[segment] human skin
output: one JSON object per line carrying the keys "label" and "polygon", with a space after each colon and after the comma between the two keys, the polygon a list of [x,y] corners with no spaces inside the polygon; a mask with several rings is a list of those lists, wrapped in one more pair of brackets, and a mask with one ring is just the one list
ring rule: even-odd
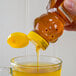
{"label": "human skin", "polygon": [[[76,0],[65,0],[64,2],[64,6],[69,12],[75,16],[76,16]],[[76,23],[71,24],[73,25],[67,25],[69,26],[65,25],[64,28],[65,30],[72,31],[76,31]]]}

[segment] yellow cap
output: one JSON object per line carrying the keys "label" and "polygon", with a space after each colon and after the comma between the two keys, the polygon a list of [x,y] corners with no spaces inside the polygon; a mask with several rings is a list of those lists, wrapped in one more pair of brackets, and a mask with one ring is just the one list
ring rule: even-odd
{"label": "yellow cap", "polygon": [[44,50],[48,47],[49,43],[43,38],[38,34],[33,31],[32,31],[27,35],[30,40],[37,46],[38,46]]}
{"label": "yellow cap", "polygon": [[11,47],[16,48],[22,48],[26,47],[29,43],[29,39],[26,34],[20,32],[17,32],[10,34],[7,40],[7,42]]}

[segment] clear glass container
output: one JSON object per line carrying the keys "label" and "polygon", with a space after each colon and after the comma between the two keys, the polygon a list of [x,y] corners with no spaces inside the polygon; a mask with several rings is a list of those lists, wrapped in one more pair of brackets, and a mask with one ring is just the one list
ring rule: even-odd
{"label": "clear glass container", "polygon": [[[24,56],[20,57],[16,57],[11,59],[11,67],[0,68],[0,72],[1,76],[5,76],[5,73],[6,75],[7,76],[7,75],[8,74],[8,76],[10,75],[9,74],[13,76],[41,76],[39,75],[44,76],[61,76],[62,61],[60,58],[48,56],[39,56],[39,64],[37,67],[37,56]],[[7,73],[5,72],[9,72]]]}

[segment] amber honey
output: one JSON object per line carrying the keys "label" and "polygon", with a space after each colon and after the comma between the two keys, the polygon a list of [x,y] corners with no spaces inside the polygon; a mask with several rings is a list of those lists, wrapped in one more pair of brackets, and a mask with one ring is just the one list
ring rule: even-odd
{"label": "amber honey", "polygon": [[[28,69],[30,72],[27,72],[27,71],[16,71],[16,70],[13,70],[13,76],[61,76],[61,70],[57,70],[58,71],[48,72],[48,69],[46,69],[46,72],[44,72],[44,69],[37,73],[36,71],[35,71],[36,69],[35,70],[32,70],[32,69]],[[31,72],[31,70],[33,71]],[[31,72],[31,73],[30,72]]]}
{"label": "amber honey", "polygon": [[[12,72],[12,76],[61,76],[61,63],[57,64],[53,64],[55,63],[48,61],[50,62],[39,62],[39,53],[40,47],[37,46],[36,48],[37,58],[37,62],[31,63],[33,62],[25,63],[21,63],[18,65],[13,67]],[[46,61],[47,61],[47,60],[46,59]]]}
{"label": "amber honey", "polygon": [[[62,13],[62,11],[58,8],[63,1],[64,0],[54,0],[54,3],[53,0],[50,2],[49,1],[49,5],[47,5],[51,7],[46,9],[48,10],[52,10],[49,12],[49,11],[45,14],[42,15],[34,20],[34,28],[33,32],[32,32],[29,34],[28,35],[29,40],[34,42],[36,46],[37,60],[37,62],[32,64],[31,62],[23,64],[23,63],[19,65],[19,68],[18,66],[14,66],[13,69],[12,76],[61,76],[61,68],[59,63],[59,65],[46,62],[47,63],[43,63],[39,62],[39,50],[42,48],[44,50],[46,49],[50,42],[53,43],[57,41],[59,37],[63,34],[64,28],[64,24],[69,23],[71,22],[68,20],[68,18],[71,19],[70,17],[66,18],[66,15]],[[22,37],[26,37],[23,35],[20,35],[21,37],[22,40]],[[51,64],[53,65],[45,67],[47,65],[50,65]],[[31,66],[33,67],[28,67],[28,65]],[[44,66],[44,67],[40,67],[40,66]],[[56,10],[53,9],[56,8]],[[62,8],[62,5],[61,6]],[[19,43],[19,40],[18,41]]]}
{"label": "amber honey", "polygon": [[35,45],[35,46],[39,46],[42,50],[45,50],[48,46],[50,42],[53,43],[55,43],[63,33],[64,29],[64,25],[68,25],[69,26],[70,24],[71,29],[72,28],[71,26],[74,25],[76,25],[76,16],[72,15],[64,6],[64,0],[49,0],[49,3],[47,7],[47,13],[43,14],[34,20],[34,27],[33,31],[32,31],[27,35],[20,33],[15,33],[11,34],[7,41],[10,46],[14,48],[22,48],[28,45],[29,41],[29,40],[33,42]]}
{"label": "amber honey", "polygon": [[64,28],[64,24],[63,26],[64,22],[63,24],[64,21],[62,21],[61,17],[55,12],[51,13],[49,13],[42,15],[35,20],[34,29],[34,31],[44,38],[49,44],[49,42],[53,42],[57,41],[57,39],[62,35]]}
{"label": "amber honey", "polygon": [[58,39],[63,33],[64,29],[64,25],[76,25],[76,16],[72,15],[70,12],[69,13],[67,9],[65,9],[64,4],[64,0],[50,0],[48,5],[47,8],[47,13],[42,15],[39,17],[35,19],[34,24],[34,32],[35,32],[41,36],[43,38],[49,43],[51,42],[52,43],[56,42]]}
{"label": "amber honey", "polygon": [[[31,66],[31,65],[35,67],[30,68],[17,68],[16,67],[13,69],[13,73],[12,76],[61,76],[61,69],[57,69],[59,68],[57,66],[56,68],[51,66],[51,67],[46,66],[48,67],[46,68],[35,68],[36,66],[35,65],[37,64],[31,64],[29,63],[24,65],[24,67],[26,66],[27,67],[28,67],[28,64]],[[42,63],[40,64],[38,64],[42,66],[43,65],[44,66],[45,64],[45,66],[49,64]],[[53,66],[54,66],[54,65],[53,64]]]}

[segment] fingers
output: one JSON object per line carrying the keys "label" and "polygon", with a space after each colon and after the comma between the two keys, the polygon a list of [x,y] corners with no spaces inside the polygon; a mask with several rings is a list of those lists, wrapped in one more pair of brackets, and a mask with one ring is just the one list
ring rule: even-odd
{"label": "fingers", "polygon": [[[64,6],[69,12],[75,16],[76,16],[76,0],[65,0],[64,2]],[[74,23],[72,24],[67,26],[66,24],[64,27],[64,29],[70,31],[76,31],[76,23]]]}
{"label": "fingers", "polygon": [[74,15],[76,15],[76,0],[65,0],[64,2],[64,6],[68,11]]}

